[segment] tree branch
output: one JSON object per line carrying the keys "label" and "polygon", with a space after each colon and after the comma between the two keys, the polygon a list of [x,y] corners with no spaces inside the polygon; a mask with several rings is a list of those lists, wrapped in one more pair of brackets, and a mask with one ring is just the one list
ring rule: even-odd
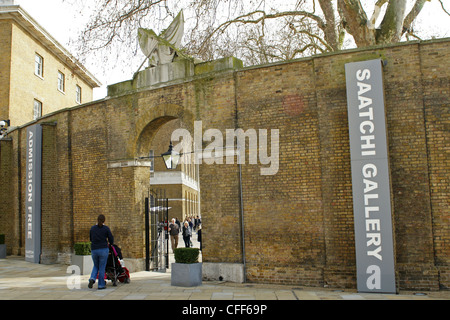
{"label": "tree branch", "polygon": [[[318,16],[306,11],[288,11],[271,14],[267,14],[264,10],[256,10],[255,11],[239,16],[232,20],[227,21],[221,24],[210,33],[203,41],[202,45],[200,46],[200,50],[202,50],[204,46],[213,36],[215,34],[220,31],[224,32],[229,26],[236,23],[247,24],[257,24],[268,19],[274,19],[289,16],[303,16],[309,18],[313,20],[318,24],[320,28],[324,28],[325,25],[322,19]],[[256,19],[249,19],[256,14],[261,14],[262,16]]]}
{"label": "tree branch", "polygon": [[403,24],[402,33],[403,34],[406,32],[411,34],[412,31],[411,26],[413,22],[417,17],[423,8],[423,7],[425,3],[426,2],[431,0],[417,0],[409,13],[404,20]]}
{"label": "tree branch", "polygon": [[[84,55],[91,51],[102,49],[108,47],[116,38],[120,38],[120,30],[122,30],[124,26],[129,28],[130,24],[128,23],[131,21],[137,20],[136,17],[143,16],[149,13],[150,9],[155,6],[165,3],[166,0],[142,0],[126,1],[124,5],[120,6],[123,2],[116,0],[106,0],[102,6],[101,10],[97,11],[95,16],[93,16],[80,37],[80,44],[81,54]],[[94,45],[93,42],[99,42],[99,45]],[[108,12],[104,19],[105,11]],[[90,46],[87,44],[91,42]]]}
{"label": "tree branch", "polygon": [[450,15],[450,14],[445,8],[443,4],[442,0],[437,0],[439,1],[444,12],[448,15]]}
{"label": "tree branch", "polygon": [[381,12],[381,10],[382,6],[389,0],[378,0],[375,5],[374,11],[371,18],[368,22],[368,28],[373,30],[374,29],[375,29],[376,20],[377,20]]}

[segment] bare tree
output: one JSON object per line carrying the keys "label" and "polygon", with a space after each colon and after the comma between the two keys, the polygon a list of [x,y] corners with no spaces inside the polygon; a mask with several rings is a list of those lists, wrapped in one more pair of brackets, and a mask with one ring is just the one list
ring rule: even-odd
{"label": "bare tree", "polygon": [[[345,40],[350,35],[358,47],[399,42],[404,36],[418,38],[412,27],[417,17],[429,0],[364,0],[362,5],[361,0],[179,0],[99,0],[87,25],[79,40],[79,52],[85,54],[94,50],[110,48],[117,44],[137,50],[136,37],[138,27],[162,29],[182,8],[185,12],[186,22],[186,34],[184,40],[184,49],[186,53],[205,60],[210,60],[221,56],[232,55],[239,57],[249,64],[256,64],[291,59],[307,55],[342,50],[346,45]],[[436,0],[441,2],[442,9],[448,14],[442,0]],[[370,18],[366,12],[371,12]]]}

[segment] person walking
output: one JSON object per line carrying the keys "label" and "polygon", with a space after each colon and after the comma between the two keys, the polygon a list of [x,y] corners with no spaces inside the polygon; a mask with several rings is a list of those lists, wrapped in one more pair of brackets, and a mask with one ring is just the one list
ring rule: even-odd
{"label": "person walking", "polygon": [[187,219],[190,230],[191,237],[190,238],[190,247],[193,247],[193,244],[191,238],[193,234],[193,221],[192,223],[193,218],[191,217]]}
{"label": "person walking", "polygon": [[104,215],[99,215],[97,219],[97,224],[91,227],[90,231],[91,251],[92,258],[94,265],[89,281],[88,287],[92,288],[95,282],[98,274],[98,289],[101,290],[106,288],[105,275],[105,270],[107,262],[109,252],[108,243],[113,246],[114,238],[110,229],[104,224],[106,219]]}
{"label": "person walking", "polygon": [[175,222],[177,225],[179,230],[181,230],[181,222],[177,219],[179,218],[175,218]]}
{"label": "person walking", "polygon": [[200,245],[200,251],[202,251],[202,228],[200,224],[198,227],[197,236],[198,234],[198,241]]}
{"label": "person walking", "polygon": [[185,220],[182,232],[184,243],[185,241],[185,247],[188,248],[190,247],[191,238],[192,234],[191,228],[189,227],[189,223],[186,221]]}
{"label": "person walking", "polygon": [[168,230],[170,235],[171,243],[172,247],[172,251],[173,251],[177,248],[178,244],[179,232],[179,227],[177,223],[175,222],[178,221],[174,218],[173,218]]}

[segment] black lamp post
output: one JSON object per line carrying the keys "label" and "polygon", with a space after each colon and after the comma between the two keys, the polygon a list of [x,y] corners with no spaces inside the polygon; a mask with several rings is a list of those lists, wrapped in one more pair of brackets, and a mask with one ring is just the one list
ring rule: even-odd
{"label": "black lamp post", "polygon": [[[163,159],[166,167],[169,170],[175,170],[179,162],[180,158],[182,154],[179,153],[175,151],[173,151],[173,146],[171,141],[169,147],[168,151],[160,155]],[[151,156],[147,157],[141,157],[138,159],[153,159],[158,157],[160,156]]]}
{"label": "black lamp post", "polygon": [[161,154],[167,169],[170,170],[175,170],[178,164],[181,154],[177,153],[178,152],[173,151],[173,147],[172,142],[170,142],[169,149],[166,153]]}

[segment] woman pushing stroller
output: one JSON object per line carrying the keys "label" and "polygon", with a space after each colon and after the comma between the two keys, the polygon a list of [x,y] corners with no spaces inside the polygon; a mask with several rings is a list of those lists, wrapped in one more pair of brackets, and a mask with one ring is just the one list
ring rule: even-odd
{"label": "woman pushing stroller", "polygon": [[98,289],[101,290],[106,288],[105,275],[105,270],[107,262],[109,252],[108,241],[110,245],[114,245],[114,238],[108,226],[104,225],[105,221],[105,216],[101,214],[97,218],[98,223],[90,228],[90,233],[91,249],[91,253],[94,265],[89,281],[88,287],[92,288],[96,280],[98,273]]}

